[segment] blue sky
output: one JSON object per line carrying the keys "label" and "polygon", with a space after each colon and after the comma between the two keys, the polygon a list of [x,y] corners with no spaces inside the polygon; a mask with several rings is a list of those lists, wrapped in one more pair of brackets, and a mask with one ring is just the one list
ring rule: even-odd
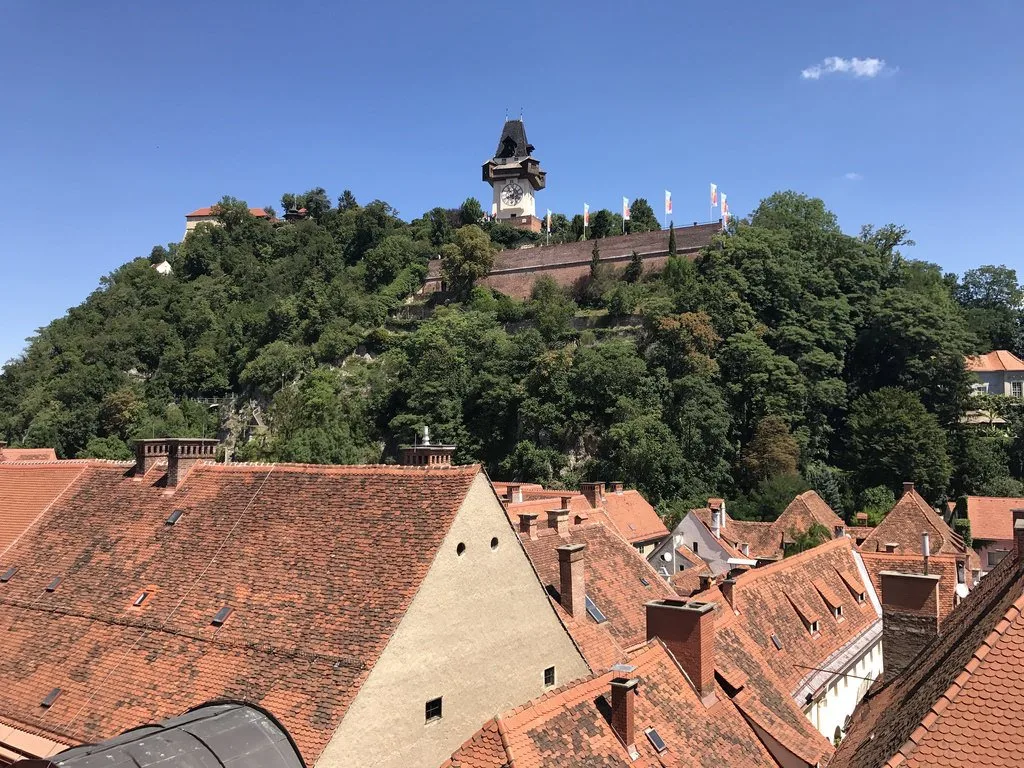
{"label": "blue sky", "polygon": [[663,188],[673,190],[676,224],[708,219],[707,184],[713,180],[728,194],[733,214],[746,215],[767,193],[789,188],[824,198],[849,233],[866,223],[903,223],[919,245],[908,253],[958,272],[985,262],[1024,267],[1020,215],[1024,208],[1024,152],[1021,145],[1024,5],[1018,2],[696,3],[685,2],[491,3],[418,2],[299,4],[224,1],[219,3],[69,2],[0,4],[0,231],[0,362],[18,354],[33,331],[81,301],[111,269],[183,234],[183,214],[229,193],[254,205],[278,204],[281,193],[323,185],[333,197],[350,187],[361,201],[384,198],[409,219],[436,205],[456,205],[470,194],[487,201],[479,166],[494,149],[505,113],[524,115],[530,140],[549,177],[537,204],[572,214],[583,206],[617,208],[622,197],[647,196],[658,211]]}

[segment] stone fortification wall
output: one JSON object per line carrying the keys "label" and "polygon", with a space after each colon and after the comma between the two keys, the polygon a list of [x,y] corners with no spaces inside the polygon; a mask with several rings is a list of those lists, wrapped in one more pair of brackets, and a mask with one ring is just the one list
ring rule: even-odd
{"label": "stone fortification wall", "polygon": [[[481,283],[512,297],[520,299],[528,298],[535,280],[542,275],[548,275],[564,287],[570,287],[580,279],[589,275],[591,255],[595,240],[502,251],[497,255],[491,272]],[[667,260],[669,231],[661,231],[609,237],[597,241],[602,264],[624,269],[634,250],[642,256],[645,270],[660,271]],[[710,244],[712,237],[722,229],[719,222],[676,228],[677,253],[691,255]],[[427,278],[422,293],[430,293],[441,289],[441,260],[430,262]]]}

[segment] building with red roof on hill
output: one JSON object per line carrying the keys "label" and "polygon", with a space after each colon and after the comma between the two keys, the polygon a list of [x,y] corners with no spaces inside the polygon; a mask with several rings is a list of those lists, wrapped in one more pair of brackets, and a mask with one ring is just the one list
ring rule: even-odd
{"label": "building with red roof on hill", "polygon": [[974,393],[1008,396],[1006,397],[1024,398],[1024,361],[1008,350],[996,350],[985,354],[967,357],[966,366],[979,380],[974,386]]}
{"label": "building with red roof on hill", "polygon": [[986,573],[994,567],[1014,549],[1013,528],[1013,511],[1019,509],[1024,510],[1024,498],[1004,497],[968,496],[962,498],[955,510],[956,517],[969,519],[973,548],[978,552],[981,572]]}
{"label": "building with red roof on hill", "polygon": [[0,553],[0,755],[45,757],[68,745],[99,741],[133,727],[171,717],[209,700],[232,699],[255,703],[279,718],[309,766],[436,766],[495,712],[523,703],[550,688],[548,669],[565,682],[591,673],[546,594],[481,467],[431,462],[426,466],[227,465],[212,463],[214,441],[193,439],[139,441],[136,463],[58,462],[36,465],[0,464],[0,475],[63,466],[74,475],[65,489],[28,495],[39,511],[24,534]]}
{"label": "building with red roof on hill", "polygon": [[[217,205],[199,208],[185,215],[186,221],[185,237],[201,223],[210,223],[216,226],[221,225],[217,215]],[[273,221],[274,217],[264,209],[258,208],[248,208],[249,213],[252,217]]]}

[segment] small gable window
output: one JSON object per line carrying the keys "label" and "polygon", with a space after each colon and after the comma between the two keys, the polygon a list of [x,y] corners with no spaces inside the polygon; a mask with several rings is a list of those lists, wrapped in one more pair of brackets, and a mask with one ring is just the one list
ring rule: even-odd
{"label": "small gable window", "polygon": [[545,668],[543,676],[544,682],[544,687],[551,687],[555,685],[555,668],[556,667],[553,666]]}
{"label": "small gable window", "polygon": [[816,619],[812,621],[806,623],[806,625],[808,630],[811,635],[816,635],[819,631],[819,623]]}
{"label": "small gable window", "polygon": [[428,701],[425,703],[425,720],[427,723],[441,719],[443,715],[442,696]]}
{"label": "small gable window", "polygon": [[842,619],[843,615],[843,609],[841,605],[837,606],[833,606],[832,611],[833,615],[837,620]]}
{"label": "small gable window", "polygon": [[695,540],[692,545],[692,550],[694,554],[698,554],[698,542]]}

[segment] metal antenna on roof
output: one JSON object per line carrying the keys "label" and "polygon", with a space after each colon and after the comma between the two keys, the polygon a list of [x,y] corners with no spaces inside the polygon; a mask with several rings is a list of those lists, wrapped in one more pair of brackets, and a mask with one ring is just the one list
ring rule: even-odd
{"label": "metal antenna on roof", "polygon": [[524,121],[523,120],[523,108],[521,105],[520,116],[520,122]]}
{"label": "metal antenna on roof", "polygon": [[507,123],[508,119],[508,110],[506,106],[505,111],[505,120]]}

